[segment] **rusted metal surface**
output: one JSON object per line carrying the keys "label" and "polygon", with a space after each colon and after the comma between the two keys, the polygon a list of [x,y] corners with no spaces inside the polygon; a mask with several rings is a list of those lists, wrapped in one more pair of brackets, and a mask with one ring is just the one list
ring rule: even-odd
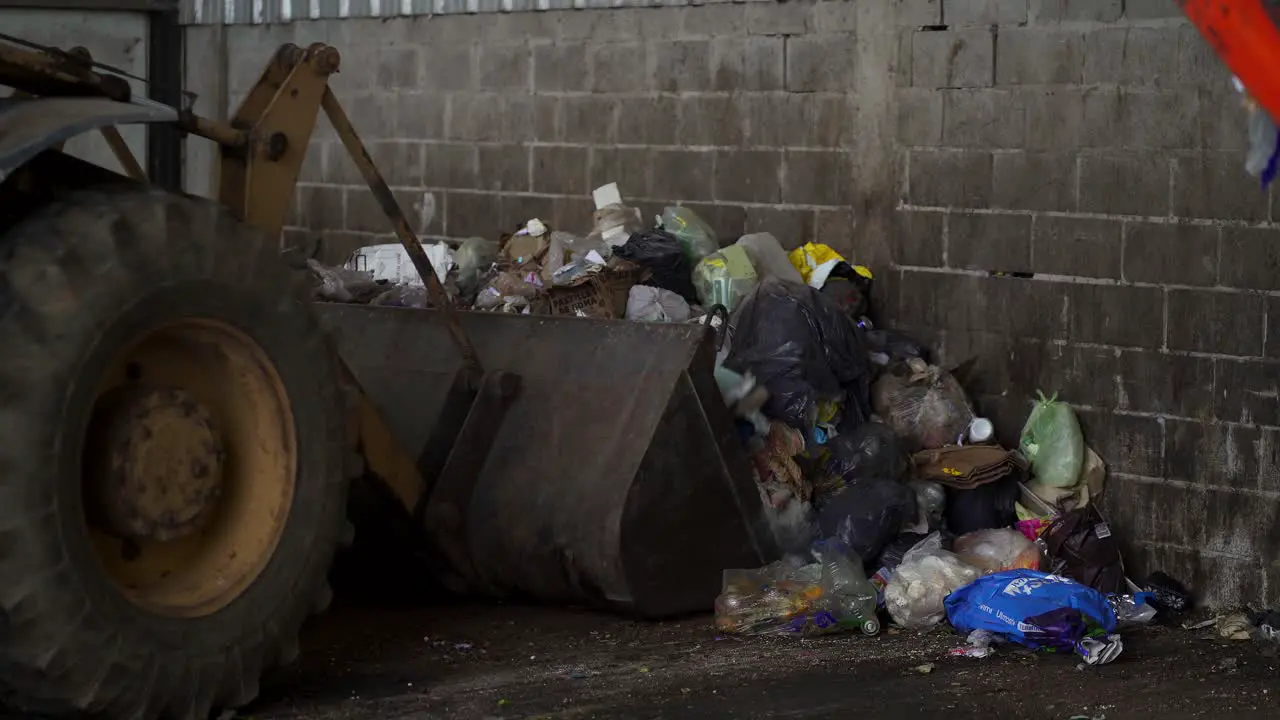
{"label": "rusted metal surface", "polygon": [[64,95],[105,97],[122,102],[131,101],[132,89],[125,79],[116,75],[94,71],[87,53],[76,54],[51,48],[36,49],[19,47],[7,40],[0,39],[0,84],[41,96]]}
{"label": "rusted metal surface", "polygon": [[[451,567],[472,591],[503,597],[530,596],[544,601],[601,606],[653,617],[706,609],[719,590],[720,572],[726,566],[755,567],[775,557],[776,549],[747,457],[714,380],[714,337],[705,326],[463,312],[456,315],[488,371],[519,375],[520,386],[475,474],[426,479],[433,490],[425,502],[428,523],[458,512],[457,528],[446,542],[463,544],[471,566]],[[440,312],[342,305],[318,305],[317,310],[345,362],[405,453],[419,454],[437,431],[451,381],[464,364],[446,341],[450,333]]]}
{"label": "rusted metal surface", "polygon": [[479,382],[483,366],[470,340],[455,317],[456,313],[421,244],[388,186],[331,89],[326,88],[322,103],[325,112],[351,158],[356,165],[392,226],[400,242],[407,252],[426,288],[433,307],[440,310],[454,344],[462,355],[475,383]]}
{"label": "rusted metal surface", "polygon": [[0,99],[0,180],[43,150],[87,131],[123,124],[139,123],[172,122],[177,119],[177,110],[156,104],[123,103],[103,98],[70,98]]}
{"label": "rusted metal surface", "polygon": [[191,395],[178,389],[125,385],[100,400],[99,412],[89,432],[93,450],[88,480],[101,526],[117,537],[165,541],[193,534],[220,497],[226,452],[210,412]]}

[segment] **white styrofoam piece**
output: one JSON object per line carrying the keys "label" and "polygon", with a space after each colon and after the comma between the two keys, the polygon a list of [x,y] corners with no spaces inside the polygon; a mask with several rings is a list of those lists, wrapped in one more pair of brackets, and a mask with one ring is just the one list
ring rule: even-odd
{"label": "white styrofoam piece", "polygon": [[610,183],[597,188],[593,192],[593,198],[597,210],[610,205],[620,205],[623,201],[618,187],[616,183]]}
{"label": "white styrofoam piece", "polygon": [[[346,264],[349,269],[364,270],[371,272],[375,280],[385,280],[392,283],[419,286],[424,285],[405,249],[399,242],[362,247],[353,254]],[[444,243],[423,245],[440,281],[444,282],[448,272],[453,265],[452,250]]]}

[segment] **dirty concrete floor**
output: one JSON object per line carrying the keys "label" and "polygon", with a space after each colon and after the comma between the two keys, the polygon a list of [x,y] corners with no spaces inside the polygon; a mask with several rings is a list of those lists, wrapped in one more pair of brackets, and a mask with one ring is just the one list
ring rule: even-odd
{"label": "dirty concrete floor", "polygon": [[666,623],[634,622],[595,613],[512,606],[467,606],[402,608],[352,607],[336,610],[308,628],[301,663],[269,681],[259,702],[240,713],[256,720],[376,720],[396,718],[848,718],[860,713],[875,717],[1022,718],[1120,718],[1277,717],[1280,710],[1277,648],[1250,642],[1219,641],[1212,632],[1151,628],[1126,635],[1124,655],[1111,666],[1079,669],[1071,657],[1036,655],[1010,648],[986,660],[948,657],[947,649],[963,645],[961,638],[942,630],[925,636],[903,633],[870,638],[850,635],[811,640],[757,638],[738,640],[716,635],[707,616]]}

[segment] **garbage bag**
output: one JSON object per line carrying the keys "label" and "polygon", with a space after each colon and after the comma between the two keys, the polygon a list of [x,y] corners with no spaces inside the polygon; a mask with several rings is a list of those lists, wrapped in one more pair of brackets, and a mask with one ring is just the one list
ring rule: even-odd
{"label": "garbage bag", "polygon": [[886,608],[897,623],[909,629],[924,630],[933,626],[946,615],[945,600],[953,591],[976,580],[981,574],[978,569],[962,561],[954,554],[941,548],[941,535],[935,532],[907,553],[894,572],[884,592]]}
{"label": "garbage bag", "polygon": [[1048,399],[1040,392],[1039,401],[1033,409],[1021,433],[1020,449],[1030,463],[1032,475],[1039,483],[1053,487],[1064,488],[1074,486],[1079,479],[1084,460],[1084,445],[1083,436],[1077,417],[1070,406],[1056,400],[1056,395]]}
{"label": "garbage bag", "polygon": [[1095,506],[1091,505],[1057,516],[1043,535],[1050,557],[1063,566],[1062,573],[1088,586],[1105,593],[1121,593],[1126,587],[1123,563],[1118,540]]}
{"label": "garbage bag", "polygon": [[614,248],[614,255],[633,262],[650,270],[652,274],[651,284],[675,292],[691,303],[698,302],[697,294],[691,280],[691,266],[678,239],[669,233],[657,228],[632,234],[626,243]]}
{"label": "garbage bag", "polygon": [[1156,607],[1159,612],[1161,620],[1172,620],[1191,609],[1193,602],[1190,592],[1182,583],[1161,571],[1150,573],[1142,589],[1150,595],[1150,603]]}
{"label": "garbage bag", "polygon": [[306,263],[315,280],[314,295],[319,299],[341,302],[358,302],[383,292],[371,272],[339,267],[328,267],[313,259],[308,259]]}
{"label": "garbage bag", "polygon": [[758,286],[756,271],[746,251],[741,247],[733,245],[707,255],[698,262],[694,270],[693,281],[701,304],[706,307],[722,305],[731,312]]}
{"label": "garbage bag", "polygon": [[866,422],[851,432],[838,435],[828,443],[829,454],[824,467],[826,472],[849,483],[864,478],[876,477],[894,479],[902,478],[907,468],[906,454],[902,451],[894,432],[882,423]]}
{"label": "garbage bag", "polygon": [[879,624],[875,617],[876,592],[862,572],[860,559],[841,552],[838,546],[831,544],[817,544],[812,551],[818,562],[805,565],[789,560],[775,562],[756,570],[727,570],[723,572],[722,591],[715,601],[716,626],[723,632],[758,635],[809,636],[828,634],[858,628],[868,635],[878,632]]}
{"label": "garbage bag", "polygon": [[1042,555],[1039,547],[1016,530],[1005,528],[994,528],[975,531],[961,536],[954,541],[952,551],[964,561],[988,573],[999,572],[1014,569],[1042,570]]}
{"label": "garbage bag", "polygon": [[818,512],[819,529],[824,537],[837,539],[860,557],[872,560],[879,557],[885,545],[898,534],[904,523],[913,520],[916,514],[915,496],[904,484],[892,479],[872,477],[857,480],[827,499]]}
{"label": "garbage bag", "polygon": [[860,318],[868,313],[870,306],[868,296],[858,284],[849,280],[831,275],[826,281],[820,291],[847,315],[854,319]]}
{"label": "garbage bag", "polygon": [[912,359],[919,359],[927,362],[929,358],[927,347],[906,333],[890,329],[874,329],[865,333],[866,343],[875,363],[882,366],[887,366],[894,363],[905,362]]}
{"label": "garbage bag", "polygon": [[774,279],[767,279],[745,300],[736,313],[732,345],[724,363],[727,367],[741,373],[751,372],[769,391],[770,397],[764,408],[767,415],[779,419],[811,436],[817,421],[818,402],[825,400],[840,401],[841,407],[840,432],[851,432],[869,417],[870,366],[858,327],[814,289]]}
{"label": "garbage bag", "polygon": [[473,298],[478,291],[483,273],[498,260],[498,244],[482,237],[472,237],[463,241],[453,256],[457,269],[457,284],[464,297]]}
{"label": "garbage bag", "polygon": [[902,533],[886,544],[876,564],[881,567],[892,570],[901,564],[906,554],[929,536],[919,533]]}
{"label": "garbage bag", "polygon": [[957,631],[965,633],[980,629],[988,630],[1030,647],[1062,647],[1058,640],[1064,633],[1056,633],[1032,622],[1036,618],[1064,608],[1078,611],[1086,621],[1110,633],[1116,629],[1117,619],[1104,594],[1070,579],[1029,569],[1015,569],[985,576],[955,591],[945,602],[947,618]]}
{"label": "garbage bag", "polygon": [[634,285],[629,292],[625,317],[629,320],[652,322],[686,322],[690,316],[690,309],[688,303],[676,293],[660,288],[642,285]]}
{"label": "garbage bag", "polygon": [[695,263],[719,249],[719,244],[713,229],[691,209],[681,206],[666,206],[660,220],[662,229],[668,232],[679,240],[689,260]]}
{"label": "garbage bag", "polygon": [[746,251],[760,279],[772,278],[804,285],[804,278],[790,262],[787,254],[775,236],[766,232],[744,235],[735,244]]}
{"label": "garbage bag", "polygon": [[903,441],[909,453],[924,449],[936,449],[955,442],[966,430],[974,417],[973,409],[964,391],[952,375],[939,367],[925,364],[922,360],[915,359],[906,363],[894,365],[876,381],[872,393],[874,409]]}
{"label": "garbage bag", "polygon": [[1015,523],[1017,518],[1015,506],[1020,496],[1019,484],[1015,476],[1011,475],[997,481],[967,490],[946,488],[946,504],[944,513],[948,530],[961,535],[984,529],[1008,527]]}
{"label": "garbage bag", "polygon": [[801,275],[805,283],[817,289],[822,288],[826,281],[838,264],[846,261],[843,257],[828,245],[810,242],[792,251],[789,255],[790,262]]}
{"label": "garbage bag", "polygon": [[940,529],[945,521],[946,498],[946,489],[940,484],[932,481],[915,479],[910,481],[908,485],[915,494],[916,498],[919,518],[931,531]]}

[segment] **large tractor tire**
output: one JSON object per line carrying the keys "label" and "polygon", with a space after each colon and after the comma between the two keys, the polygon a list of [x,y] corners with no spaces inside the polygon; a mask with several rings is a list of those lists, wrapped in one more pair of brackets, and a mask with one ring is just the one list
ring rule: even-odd
{"label": "large tractor tire", "polygon": [[345,523],[344,427],[334,359],[312,313],[302,278],[283,264],[274,241],[236,221],[216,205],[156,190],[85,192],[38,211],[0,239],[0,702],[27,715],[90,716],[123,720],[206,720],[214,708],[240,706],[255,697],[262,672],[296,657],[298,632],[306,616],[328,604],[327,572]]}

